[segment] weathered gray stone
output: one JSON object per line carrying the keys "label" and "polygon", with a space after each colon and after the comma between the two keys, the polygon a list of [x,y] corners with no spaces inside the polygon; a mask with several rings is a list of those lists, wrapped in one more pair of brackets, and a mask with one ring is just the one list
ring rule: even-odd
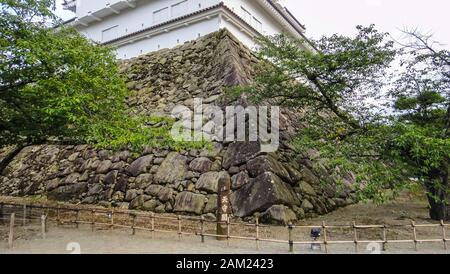
{"label": "weathered gray stone", "polygon": [[72,154],[67,158],[69,160],[67,161],[73,162],[77,159],[80,154],[80,152],[76,152]]}
{"label": "weathered gray stone", "polygon": [[156,212],[154,213],[158,213],[161,214],[166,213],[166,209],[165,208],[167,207],[163,204],[159,205],[158,207],[156,207],[154,211]]}
{"label": "weathered gray stone", "polygon": [[254,213],[264,211],[275,205],[283,204],[288,205],[299,205],[300,203],[291,186],[283,182],[279,177],[272,173],[268,172],[261,175],[250,183],[245,185],[231,195],[232,204],[235,215],[239,217],[245,217],[250,216]]}
{"label": "weathered gray stone", "polygon": [[260,156],[247,162],[247,169],[251,177],[255,178],[262,174],[266,172],[272,172],[285,181],[292,182],[288,172],[281,163],[277,161],[277,160],[270,156]]}
{"label": "weathered gray stone", "polygon": [[205,191],[209,193],[217,193],[218,191],[218,184],[220,179],[223,178],[229,178],[229,176],[227,172],[210,172],[203,174],[199,179],[196,184],[196,189],[201,191]]}
{"label": "weathered gray stone", "polygon": [[211,213],[216,213],[217,208],[218,204],[218,196],[216,195],[211,195],[209,196],[208,197],[208,201],[206,205],[204,210],[203,211],[204,214]]}
{"label": "weathered gray stone", "polygon": [[291,177],[291,182],[293,182],[295,183],[301,180],[302,179],[302,175],[300,171],[298,170],[293,166],[289,164],[285,164],[284,166],[287,171],[288,171],[289,175],[290,179]]}
{"label": "weathered gray stone", "polygon": [[26,195],[35,195],[38,191],[41,184],[40,180],[36,181],[32,181],[25,187],[23,192],[25,196]]}
{"label": "weathered gray stone", "polygon": [[64,186],[59,187],[52,191],[48,193],[48,197],[50,200],[65,201],[69,201],[78,197],[82,194],[87,191],[87,188],[88,184],[84,182],[85,183],[80,183]]}
{"label": "weathered gray stone", "polygon": [[51,191],[57,188],[60,184],[59,178],[58,180],[57,178],[52,180],[48,182],[47,181],[46,187],[46,191]]}
{"label": "weathered gray stone", "polygon": [[240,168],[238,167],[231,167],[228,171],[228,172],[230,175],[234,175],[240,172]]}
{"label": "weathered gray stone", "polygon": [[314,196],[316,195],[316,193],[314,189],[311,185],[306,182],[303,181],[299,183],[299,188],[302,193],[307,195]]}
{"label": "weathered gray stone", "polygon": [[128,151],[122,151],[117,154],[117,155],[121,161],[127,162],[130,157],[131,157],[131,153]]}
{"label": "weathered gray stone", "polygon": [[118,191],[114,193],[111,199],[117,202],[122,202],[124,200],[125,196],[123,192]]}
{"label": "weathered gray stone", "polygon": [[92,196],[89,196],[85,198],[80,202],[83,204],[95,204],[97,202],[97,198]]}
{"label": "weathered gray stone", "polygon": [[136,198],[138,196],[137,191],[138,190],[128,190],[125,196],[125,197],[124,201],[126,202],[130,202]]}
{"label": "weathered gray stone", "polygon": [[223,160],[223,168],[228,170],[231,166],[238,166],[245,163],[249,160],[257,156],[261,153],[260,144],[256,142],[247,143],[243,142],[236,142],[238,143],[233,143],[229,145],[224,155]]}
{"label": "weathered gray stone", "polygon": [[163,203],[165,203],[172,200],[173,198],[173,190],[171,188],[165,187],[161,189],[158,194],[158,199]]}
{"label": "weathered gray stone", "polygon": [[145,189],[145,193],[149,195],[151,195],[155,197],[156,197],[160,194],[159,193],[163,188],[162,186],[158,185],[151,185]]}
{"label": "weathered gray stone", "polygon": [[128,173],[134,177],[136,177],[141,174],[147,172],[151,168],[153,161],[153,156],[151,155],[147,155],[149,156],[144,156],[139,158],[132,163],[126,170]]}
{"label": "weathered gray stone", "polygon": [[297,206],[293,206],[293,210],[297,217],[297,219],[301,220],[305,218],[305,213],[304,209],[301,208]]}
{"label": "weathered gray stone", "polygon": [[151,184],[152,184],[153,180],[153,175],[151,174],[142,174],[138,176],[135,181],[136,186],[140,188],[144,188]]}
{"label": "weathered gray stone", "polygon": [[105,160],[100,162],[96,170],[96,173],[101,174],[105,174],[109,171],[111,166],[112,166],[112,161],[108,160]]}
{"label": "weathered gray stone", "polygon": [[232,189],[235,190],[236,190],[240,188],[250,182],[250,178],[247,172],[240,172],[232,177]]}
{"label": "weathered gray stone", "polygon": [[212,165],[212,161],[209,159],[205,157],[200,157],[202,158],[197,158],[192,161],[189,166],[189,167],[192,171],[197,172],[202,174],[210,171]]}
{"label": "weathered gray stone", "polygon": [[156,208],[162,204],[156,200],[150,200],[146,202],[145,202],[142,207],[143,210],[148,211],[155,211]]}
{"label": "weathered gray stone", "polygon": [[170,202],[166,202],[165,207],[165,211],[168,213],[172,213],[173,211],[173,207],[171,203]]}
{"label": "weathered gray stone", "polygon": [[153,163],[156,165],[160,165],[164,162],[165,158],[157,158],[153,160]]}
{"label": "weathered gray stone", "polygon": [[118,162],[116,162],[111,165],[110,170],[116,170],[123,171],[126,165],[126,163],[122,161]]}
{"label": "weathered gray stone", "polygon": [[154,179],[156,183],[160,183],[169,184],[175,183],[178,181],[183,181],[186,175],[187,171],[187,157],[174,152],[168,155],[165,160],[158,169]]}
{"label": "weathered gray stone", "polygon": [[304,167],[301,171],[302,176],[301,176],[303,181],[304,181],[311,185],[319,185],[320,183],[320,181],[310,169],[306,167]]}
{"label": "weathered gray stone", "polygon": [[116,184],[117,180],[117,177],[119,172],[117,170],[113,170],[108,173],[103,180],[104,183],[108,185],[112,185]]}
{"label": "weathered gray stone", "polygon": [[114,190],[113,188],[109,188],[105,190],[102,196],[102,199],[107,201],[111,200],[113,193],[114,195]]}
{"label": "weathered gray stone", "polygon": [[103,186],[101,184],[97,184],[89,188],[89,190],[87,194],[87,196],[91,196],[100,194],[103,190]]}
{"label": "weathered gray stone", "polygon": [[115,191],[120,191],[124,193],[125,193],[128,188],[128,177],[125,175],[120,175],[118,178],[114,188]]}
{"label": "weathered gray stone", "polygon": [[73,184],[77,183],[78,180],[81,175],[78,173],[74,173],[70,174],[64,181],[64,184]]}
{"label": "weathered gray stone", "polygon": [[142,208],[143,204],[144,206],[145,201],[145,197],[142,195],[141,195],[137,197],[132,200],[129,206],[130,209],[138,209]]}
{"label": "weathered gray stone", "polygon": [[100,160],[105,160],[109,158],[111,153],[111,152],[106,150],[102,150],[98,152],[98,156]]}
{"label": "weathered gray stone", "polygon": [[305,212],[309,212],[313,210],[314,208],[313,204],[309,201],[305,199],[304,199],[302,203],[301,208],[304,209]]}
{"label": "weathered gray stone", "polygon": [[260,218],[263,223],[270,224],[279,224],[286,225],[293,222],[297,220],[297,216],[296,215],[292,210],[287,207],[283,205],[274,205],[262,214]]}
{"label": "weathered gray stone", "polygon": [[190,213],[201,214],[205,205],[205,197],[204,195],[196,194],[189,192],[183,192],[181,193],[180,193],[176,196],[175,201],[174,212],[183,212]]}
{"label": "weathered gray stone", "polygon": [[79,182],[84,182],[88,181],[89,177],[89,171],[85,171],[78,179]]}

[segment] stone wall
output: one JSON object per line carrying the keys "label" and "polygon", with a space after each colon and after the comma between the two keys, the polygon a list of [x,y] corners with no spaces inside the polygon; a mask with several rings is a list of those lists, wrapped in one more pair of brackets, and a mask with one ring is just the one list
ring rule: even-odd
{"label": "stone wall", "polygon": [[[232,181],[232,208],[236,217],[251,218],[256,214],[261,215],[261,220],[267,222],[286,222],[326,213],[354,202],[352,191],[354,180],[351,175],[340,178],[334,178],[323,163],[311,161],[304,157],[298,159],[291,151],[289,142],[296,130],[292,122],[300,115],[283,108],[281,115],[281,147],[277,153],[261,153],[259,143],[215,143],[212,149],[194,150],[177,152],[164,149],[148,149],[138,156],[128,151],[113,152],[104,150],[96,150],[85,145],[75,146],[64,146],[48,145],[28,147],[22,150],[0,176],[0,194],[15,196],[36,196],[60,201],[144,210],[160,213],[177,213],[214,216],[217,204],[217,186],[220,177],[229,177]],[[129,109],[135,113],[147,115],[167,115],[178,103],[192,108],[194,98],[203,98],[206,104],[223,105],[224,87],[249,83],[253,74],[252,66],[257,61],[251,52],[226,31],[221,31],[173,49],[161,51],[126,61],[122,65],[122,71],[128,80],[128,86],[133,94],[128,100]],[[238,102],[245,104],[245,97]]]}

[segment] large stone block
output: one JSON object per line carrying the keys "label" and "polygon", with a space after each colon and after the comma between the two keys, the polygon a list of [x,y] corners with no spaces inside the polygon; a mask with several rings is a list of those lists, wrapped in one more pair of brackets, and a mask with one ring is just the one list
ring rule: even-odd
{"label": "large stone block", "polygon": [[245,163],[251,159],[257,156],[261,153],[261,148],[259,143],[255,142],[245,143],[247,142],[236,142],[238,143],[233,143],[229,145],[227,149],[223,158],[223,168],[228,170],[231,166],[237,166]]}
{"label": "large stone block", "polygon": [[251,177],[257,177],[262,174],[266,172],[271,172],[275,174],[282,179],[288,182],[292,182],[288,172],[281,163],[272,157],[271,156],[263,155],[251,160],[247,164],[247,169]]}
{"label": "large stone block", "polygon": [[166,184],[170,184],[178,182],[184,180],[185,176],[188,171],[187,164],[187,157],[174,152],[169,154],[161,165],[158,169],[154,179],[156,183]]}
{"label": "large stone block", "polygon": [[244,217],[249,216],[256,212],[262,212],[270,208],[271,206],[283,204],[288,205],[299,205],[300,202],[291,186],[283,182],[279,177],[272,173],[267,172],[254,179],[253,179],[251,183],[245,185],[231,195],[231,198],[234,214],[239,217]]}
{"label": "large stone block", "polygon": [[218,191],[218,184],[220,179],[223,178],[229,178],[229,174],[226,172],[210,172],[206,173],[201,176],[196,184],[196,189],[201,191],[205,191],[209,193],[217,193]]}
{"label": "large stone block", "polygon": [[86,183],[78,183],[76,184],[63,186],[59,187],[52,191],[48,193],[48,198],[52,200],[61,201],[69,201],[73,199],[77,199],[81,194],[85,193],[88,189],[88,184]]}
{"label": "large stone block", "polygon": [[131,176],[136,177],[141,174],[143,173],[147,173],[147,171],[151,168],[153,160],[153,156],[150,155],[148,156],[141,157],[134,161],[126,170]]}
{"label": "large stone block", "polygon": [[292,210],[287,207],[283,205],[274,205],[261,215],[261,220],[263,223],[272,224],[279,224],[286,225],[297,220],[297,218],[296,214]]}
{"label": "large stone block", "polygon": [[190,163],[190,165],[189,166],[191,170],[195,172],[202,173],[209,172],[211,169],[213,163],[212,162],[210,159],[203,157],[195,159]]}
{"label": "large stone block", "polygon": [[205,197],[204,195],[196,194],[189,192],[183,192],[181,193],[180,193],[176,196],[175,201],[174,212],[183,212],[190,213],[201,214],[205,206]]}

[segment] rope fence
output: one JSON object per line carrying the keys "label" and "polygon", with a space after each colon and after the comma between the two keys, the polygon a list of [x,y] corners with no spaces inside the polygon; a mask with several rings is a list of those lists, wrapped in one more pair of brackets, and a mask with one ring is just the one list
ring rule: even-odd
{"label": "rope fence", "polygon": [[[82,208],[66,206],[49,206],[26,204],[0,203],[0,225],[9,225],[8,247],[12,248],[14,239],[14,227],[19,226],[24,226],[34,223],[40,223],[42,238],[45,239],[48,228],[47,222],[50,221],[58,226],[71,225],[78,229],[80,225],[90,226],[92,231],[99,229],[129,229],[132,236],[139,231],[151,233],[152,240],[157,232],[177,235],[180,240],[186,236],[199,237],[203,244],[206,237],[226,241],[229,247],[231,240],[251,241],[255,243],[256,250],[259,250],[262,243],[273,243],[287,246],[289,252],[295,252],[295,247],[302,245],[320,245],[324,247],[324,252],[328,253],[331,245],[353,245],[356,253],[360,252],[361,245],[374,243],[379,244],[386,250],[387,245],[396,244],[413,244],[415,252],[419,250],[419,244],[426,243],[437,243],[442,244],[442,250],[448,250],[446,231],[450,226],[443,221],[435,224],[416,224],[413,220],[409,224],[395,225],[359,225],[354,222],[348,225],[327,225],[325,221],[320,225],[297,225],[289,224],[285,226],[279,226],[262,224],[257,221],[253,223],[242,223],[229,220],[222,222],[201,217],[179,215],[175,216],[166,216],[153,213],[125,210],[90,208]],[[425,228],[438,230],[441,237],[433,239],[419,239],[419,230]],[[410,239],[388,239],[388,232],[393,229],[401,229],[407,231],[410,235]],[[309,230],[321,230],[320,239],[314,240],[297,239],[299,235],[309,235]],[[362,237],[363,231],[376,230],[380,237],[376,239],[367,239]],[[338,231],[347,231],[349,239],[333,239],[332,237]],[[226,234],[220,236],[215,229],[219,224],[226,227]],[[266,232],[274,229],[277,235],[283,235],[283,237],[277,238]],[[304,230],[308,231],[303,234],[295,234]],[[241,232],[235,234],[231,231]]]}

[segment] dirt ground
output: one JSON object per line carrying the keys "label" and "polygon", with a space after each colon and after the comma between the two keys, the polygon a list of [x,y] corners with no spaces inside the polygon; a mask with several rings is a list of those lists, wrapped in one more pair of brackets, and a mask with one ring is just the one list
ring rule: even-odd
{"label": "dirt ground", "polygon": [[[260,243],[257,251],[255,241],[236,240],[224,241],[218,241],[213,238],[206,238],[206,243],[201,243],[199,236],[184,236],[180,239],[176,232],[167,234],[161,233],[156,233],[153,239],[150,232],[140,231],[133,236],[130,230],[115,229],[113,230],[97,228],[93,233],[89,225],[82,226],[78,229],[72,226],[58,226],[51,224],[45,241],[41,238],[39,225],[33,225],[17,229],[16,235],[18,239],[14,243],[14,248],[10,250],[7,246],[7,227],[0,225],[0,253],[29,254],[68,254],[72,253],[95,254],[161,254],[217,254],[271,254],[288,253],[288,245],[279,243]],[[393,226],[408,224],[413,220],[418,224],[431,224],[436,223],[428,218],[427,204],[423,198],[406,194],[395,201],[381,206],[377,206],[370,203],[354,205],[317,218],[299,222],[298,225],[321,225],[324,220],[329,225],[348,225],[354,221],[358,224],[385,224]],[[450,254],[450,251],[445,251],[442,243],[426,243],[418,245],[419,251],[415,252],[413,243],[397,244],[387,244],[387,251],[382,251],[379,244],[360,244],[358,253],[413,253]],[[288,234],[287,229],[282,227],[270,227],[261,229],[261,237],[287,240]],[[392,240],[411,239],[413,230],[398,227],[388,230],[387,238]],[[328,233],[329,240],[353,240],[353,230],[344,229],[331,229]],[[419,239],[438,239],[442,237],[442,228],[419,228],[417,234]],[[381,229],[370,229],[359,232],[358,237],[362,240],[381,240],[382,234]],[[355,253],[355,247],[352,243],[347,245],[332,245],[328,246],[329,253]],[[324,247],[320,250],[314,251],[307,245],[295,245],[295,253],[300,254],[315,253],[320,254],[325,253]],[[309,231],[304,229],[294,229],[294,241],[300,241],[309,240]],[[233,228],[231,232],[241,235],[254,235],[253,228]]]}

